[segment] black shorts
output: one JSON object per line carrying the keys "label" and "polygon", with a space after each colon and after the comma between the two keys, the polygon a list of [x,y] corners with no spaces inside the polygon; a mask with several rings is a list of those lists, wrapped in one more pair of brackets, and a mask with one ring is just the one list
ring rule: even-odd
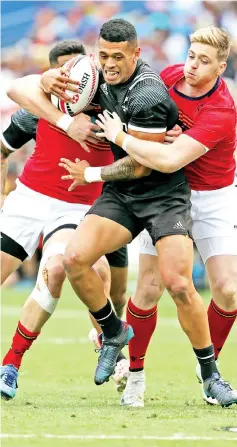
{"label": "black shorts", "polygon": [[178,234],[191,236],[192,219],[191,218],[191,205],[190,198],[191,192],[188,183],[186,179],[179,184],[172,176],[170,181],[157,187],[147,197],[132,196],[121,194],[114,184],[106,183],[102,194],[96,201],[87,213],[87,215],[92,214],[107,218],[116,222],[129,230],[134,238],[145,228],[146,228],[152,239],[154,245],[161,238],[165,236]]}
{"label": "black shorts", "polygon": [[110,266],[113,267],[117,267],[124,268],[128,266],[128,257],[127,246],[124,246],[119,249],[111,253],[105,255],[107,259]]}

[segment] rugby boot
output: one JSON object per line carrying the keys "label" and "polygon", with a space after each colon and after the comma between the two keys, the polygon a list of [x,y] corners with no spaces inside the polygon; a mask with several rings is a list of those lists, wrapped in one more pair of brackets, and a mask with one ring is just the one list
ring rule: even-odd
{"label": "rugby boot", "polygon": [[222,407],[228,407],[232,405],[233,404],[237,404],[237,390],[235,390],[230,386],[228,382],[226,382],[222,379],[218,373],[213,373],[211,377],[203,381],[203,388],[205,393],[207,397],[210,397],[215,398]]}
{"label": "rugby boot", "polygon": [[[196,376],[201,387],[202,397],[205,402],[210,405],[219,405],[217,399],[210,397],[207,396],[203,388],[203,380],[202,380],[200,364],[198,363],[197,362],[196,369]],[[216,363],[218,367],[218,362],[216,362]]]}
{"label": "rugby boot", "polygon": [[1,395],[1,398],[5,400],[9,400],[14,398],[16,393],[17,386],[18,370],[12,365],[11,364],[7,365],[1,366],[0,382]]}
{"label": "rugby boot", "polygon": [[118,355],[125,345],[127,345],[130,340],[134,335],[132,327],[125,322],[122,322],[122,326],[120,331],[115,337],[109,338],[103,336],[103,341],[102,346],[99,352],[99,356],[98,363],[95,373],[94,380],[96,385],[100,385],[109,380],[109,378],[114,372]]}
{"label": "rugby boot", "polygon": [[138,371],[130,372],[128,378],[125,390],[124,390],[120,403],[120,405],[124,406],[137,407],[144,407],[144,395],[146,386],[145,385],[145,374],[144,370],[140,370],[142,371]]}
{"label": "rugby boot", "polygon": [[[112,376],[112,378],[114,381],[117,391],[121,393],[125,388],[126,385],[129,372],[129,362],[123,354],[124,353],[120,352],[117,358],[114,373]],[[102,345],[102,334],[98,334],[95,328],[92,328],[89,333],[88,337],[90,341],[94,344],[95,348],[95,352],[99,351]]]}

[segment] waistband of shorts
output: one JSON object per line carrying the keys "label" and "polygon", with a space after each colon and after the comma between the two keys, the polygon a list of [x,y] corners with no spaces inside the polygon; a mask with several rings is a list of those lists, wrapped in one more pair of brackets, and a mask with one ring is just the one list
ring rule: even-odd
{"label": "waistband of shorts", "polygon": [[32,196],[35,197],[35,195],[46,197],[48,197],[30,188],[25,185],[17,178],[16,180],[17,190],[28,196]]}
{"label": "waistband of shorts", "polygon": [[230,185],[219,189],[209,190],[199,190],[201,191],[195,190],[191,190],[191,197],[195,197],[206,196],[212,197],[216,196],[218,197],[227,195],[231,192],[234,191],[235,186],[235,182]]}

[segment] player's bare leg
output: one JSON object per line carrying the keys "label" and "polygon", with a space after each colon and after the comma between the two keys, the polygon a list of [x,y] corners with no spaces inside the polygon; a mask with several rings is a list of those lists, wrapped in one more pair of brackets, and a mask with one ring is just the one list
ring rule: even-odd
{"label": "player's bare leg", "polygon": [[118,354],[124,345],[128,343],[133,334],[131,327],[121,321],[115,314],[107,297],[105,296],[102,281],[95,272],[92,265],[103,255],[114,251],[131,241],[132,236],[129,230],[111,220],[94,215],[88,215],[77,229],[66,250],[64,258],[64,265],[70,282],[75,292],[86,305],[92,314],[103,329],[104,340],[95,376],[95,383],[99,385],[105,382],[113,372]]}
{"label": "player's bare leg", "polygon": [[157,255],[153,255],[140,254],[139,259],[139,272],[136,290],[128,302],[127,313],[127,322],[133,327],[134,333],[134,338],[130,340],[129,344],[130,372],[125,390],[121,399],[121,405],[136,407],[140,407],[144,406],[145,379],[144,362],[147,349],[151,338],[156,326],[157,316],[157,302],[164,292],[164,287],[159,273]]}
{"label": "player's bare leg", "polygon": [[127,301],[126,298],[127,279],[128,275],[128,267],[118,267],[110,266],[111,276],[111,281],[110,296],[116,313],[119,318],[122,318],[125,306]]}
{"label": "player's bare leg", "polygon": [[[3,398],[10,399],[14,397],[16,392],[16,382],[23,357],[25,353],[31,346],[38,336],[42,328],[54,311],[61,295],[62,288],[66,275],[62,262],[63,255],[66,245],[74,233],[73,229],[64,229],[54,233],[44,246],[43,255],[39,269],[36,286],[24,304],[16,332],[13,338],[12,346],[4,358],[1,370],[1,394]],[[107,290],[109,290],[110,282],[110,275],[107,279],[105,269],[106,259],[102,259],[97,262],[95,268],[100,275],[103,271],[102,279],[107,286]],[[110,274],[108,267],[108,275]],[[12,384],[10,384],[12,378]]]}
{"label": "player's bare leg", "polygon": [[[93,266],[97,273],[100,277],[103,283],[105,296],[110,296],[111,281],[111,277],[110,268],[107,260],[105,256],[102,256]],[[99,334],[101,334],[102,330],[100,326],[97,322],[93,316],[89,311],[89,317],[96,331],[96,335],[94,331],[92,334],[94,334],[96,338],[92,340],[97,348],[100,348],[101,344],[99,339],[98,338]]]}
{"label": "player's bare leg", "polygon": [[228,406],[237,402],[237,391],[234,390],[225,382],[221,378],[215,362],[214,348],[211,342],[208,320],[204,304],[201,298],[195,289],[192,280],[193,251],[191,238],[181,236],[169,236],[163,238],[157,242],[156,247],[159,253],[159,258],[158,258],[161,275],[165,286],[175,302],[177,307],[178,317],[182,328],[189,338],[201,368],[201,372],[203,383],[205,393],[212,398],[216,398],[222,406]]}
{"label": "player's bare leg", "polygon": [[131,233],[124,227],[111,220],[95,215],[87,215],[76,230],[66,249],[63,261],[67,275],[75,292],[89,309],[90,311],[95,312],[99,310],[106,304],[107,300],[105,296],[102,282],[92,267],[97,260],[107,252],[112,252],[131,241],[132,237]]}
{"label": "player's bare leg", "polygon": [[6,279],[10,276],[10,274],[17,270],[17,269],[22,263],[23,262],[19,259],[3,251],[1,251],[1,285],[3,284]]}
{"label": "player's bare leg", "polygon": [[192,345],[195,349],[201,349],[210,346],[211,342],[208,324],[205,307],[202,299],[195,289],[192,280],[193,252],[193,244],[191,239],[186,236],[179,235],[177,236],[167,236],[158,241],[156,245],[159,253],[158,260],[160,272],[162,278],[165,286],[173,299],[177,307],[178,317],[182,328],[189,338]]}

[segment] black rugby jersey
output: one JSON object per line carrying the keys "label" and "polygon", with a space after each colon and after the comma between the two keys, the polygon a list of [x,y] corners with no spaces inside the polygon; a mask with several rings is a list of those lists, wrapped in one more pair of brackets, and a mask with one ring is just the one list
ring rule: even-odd
{"label": "black rugby jersey", "polygon": [[11,117],[11,122],[7,129],[3,133],[3,138],[13,150],[21,148],[25,144],[32,139],[36,139],[36,131],[39,119],[34,115],[28,112],[23,109],[19,109],[18,111],[14,113]]}
{"label": "black rugby jersey", "polygon": [[[125,130],[131,129],[137,131],[153,133],[161,133],[172,128],[176,123],[178,119],[178,110],[174,102],[169,95],[168,91],[160,77],[149,67],[149,65],[140,59],[132,76],[124,83],[115,85],[111,85],[101,82],[99,92],[99,100],[102,110],[115,111],[119,116],[124,124]],[[149,176],[135,180],[125,181],[105,182],[111,185],[124,194],[132,195],[143,194],[149,197],[149,193],[155,189],[172,181],[175,185],[177,178],[177,184],[185,180],[184,172],[181,170],[171,174],[166,174],[153,170]],[[126,156],[128,154],[112,142],[111,147],[116,161]]]}

